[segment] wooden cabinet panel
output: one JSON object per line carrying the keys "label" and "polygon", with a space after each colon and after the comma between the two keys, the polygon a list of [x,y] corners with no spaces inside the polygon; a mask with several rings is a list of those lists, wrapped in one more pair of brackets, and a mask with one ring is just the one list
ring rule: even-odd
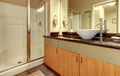
{"label": "wooden cabinet panel", "polygon": [[80,76],[119,76],[120,74],[120,66],[117,66],[103,61],[91,58],[84,56],[82,56],[82,58],[80,66]]}
{"label": "wooden cabinet panel", "polygon": [[62,53],[61,49],[60,51],[59,49],[59,47],[56,52],[57,53],[56,60],[56,72],[58,72],[61,76],[62,66],[62,61],[61,57],[63,56]]}
{"label": "wooden cabinet panel", "polygon": [[44,53],[45,60],[45,64],[46,64],[52,68],[52,69],[56,70],[57,65],[57,61],[55,60],[57,60],[56,55],[56,50],[57,48],[53,46],[46,44],[45,45],[45,55]]}
{"label": "wooden cabinet panel", "polygon": [[112,64],[104,62],[103,61],[104,69],[104,73],[105,75],[103,76],[120,76],[120,66],[119,66]]}
{"label": "wooden cabinet panel", "polygon": [[82,56],[80,67],[80,76],[104,76],[103,68],[102,61],[99,61],[95,59],[90,58],[85,56]]}
{"label": "wooden cabinet panel", "polygon": [[115,76],[120,76],[120,66],[115,66]]}
{"label": "wooden cabinet panel", "polygon": [[109,63],[103,62],[104,67],[103,71],[104,69],[104,76],[115,76],[115,65]]}
{"label": "wooden cabinet panel", "polygon": [[53,46],[46,44],[45,45],[45,64],[46,64],[52,68],[54,70],[60,74],[62,75],[60,76],[79,76],[79,66],[80,64],[79,63],[80,59],[79,54],[76,54],[74,53],[63,49],[57,48]]}
{"label": "wooden cabinet panel", "polygon": [[44,54],[45,60],[45,64],[46,64],[61,75],[62,76],[120,76],[120,66],[115,65],[108,63],[107,63],[103,61],[99,60],[84,56],[81,56],[78,54],[71,52],[70,51],[55,47],[51,45],[45,44],[45,56]]}
{"label": "wooden cabinet panel", "polygon": [[59,50],[61,50],[63,55],[62,58],[62,76],[79,76],[79,59],[80,61],[79,57],[80,58],[79,55],[80,54],[76,54],[72,52],[62,49]]}
{"label": "wooden cabinet panel", "polygon": [[44,53],[45,60],[45,64],[46,64],[52,68],[52,69],[61,74],[61,51],[59,51],[56,47],[46,44],[45,45],[45,55]]}

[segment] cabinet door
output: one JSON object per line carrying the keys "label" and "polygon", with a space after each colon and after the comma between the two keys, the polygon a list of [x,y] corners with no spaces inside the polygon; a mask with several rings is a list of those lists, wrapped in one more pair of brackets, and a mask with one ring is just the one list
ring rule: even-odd
{"label": "cabinet door", "polygon": [[[115,65],[109,63],[103,62],[104,68],[104,76],[115,76]],[[120,74],[119,73],[119,75],[120,75]]]}
{"label": "cabinet door", "polygon": [[57,60],[56,55],[56,50],[57,48],[53,46],[46,44],[45,45],[45,54],[44,52],[45,56],[44,54],[45,60],[45,64],[46,64],[54,70],[56,70],[57,65],[57,61],[55,60]]}
{"label": "cabinet door", "polygon": [[65,50],[61,49],[62,53],[63,51],[62,62],[62,76],[79,76],[79,54],[76,54],[72,52]]}
{"label": "cabinet door", "polygon": [[80,64],[81,62],[80,67],[80,76],[104,76],[103,66],[102,61],[101,61],[94,59],[84,56],[82,56],[81,59]]}
{"label": "cabinet door", "polygon": [[57,47],[51,45],[45,44],[45,56],[44,54],[45,60],[45,64],[46,64],[55,71],[60,74],[61,74],[61,55],[62,57],[61,52]]}
{"label": "cabinet door", "polygon": [[104,62],[103,61],[104,67],[104,76],[120,76],[120,66],[119,66],[112,64]]}
{"label": "cabinet door", "polygon": [[120,76],[120,66],[115,66],[115,76]]}

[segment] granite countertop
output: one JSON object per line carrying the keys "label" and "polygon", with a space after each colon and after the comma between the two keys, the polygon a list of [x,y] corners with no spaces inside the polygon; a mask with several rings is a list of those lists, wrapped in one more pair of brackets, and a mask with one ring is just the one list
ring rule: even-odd
{"label": "granite countertop", "polygon": [[44,36],[45,38],[49,38],[61,40],[73,42],[86,44],[89,45],[91,45],[103,47],[116,49],[120,49],[120,42],[116,42],[109,40],[104,40],[101,44],[99,40],[85,40],[81,39],[71,38],[60,36],[56,37],[50,36]]}

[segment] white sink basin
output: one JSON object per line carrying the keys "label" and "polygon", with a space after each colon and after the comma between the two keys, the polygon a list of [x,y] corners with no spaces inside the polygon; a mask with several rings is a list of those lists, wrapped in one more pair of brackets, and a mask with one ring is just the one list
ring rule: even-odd
{"label": "white sink basin", "polygon": [[83,39],[91,39],[101,30],[97,29],[80,29],[76,31],[79,36]]}

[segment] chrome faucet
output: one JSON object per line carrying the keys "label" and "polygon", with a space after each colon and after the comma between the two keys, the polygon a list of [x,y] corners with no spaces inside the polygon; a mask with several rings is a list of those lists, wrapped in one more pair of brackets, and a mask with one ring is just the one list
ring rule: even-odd
{"label": "chrome faucet", "polygon": [[100,18],[100,43],[104,42],[103,41],[103,27],[104,23],[102,18]]}
{"label": "chrome faucet", "polygon": [[100,25],[100,34],[99,38],[100,36],[99,40],[100,38],[100,43],[104,42],[103,41],[103,25],[105,25],[106,28],[106,22],[105,20],[105,24],[102,17],[101,19],[100,17],[99,21],[101,21],[94,26],[99,25]]}

